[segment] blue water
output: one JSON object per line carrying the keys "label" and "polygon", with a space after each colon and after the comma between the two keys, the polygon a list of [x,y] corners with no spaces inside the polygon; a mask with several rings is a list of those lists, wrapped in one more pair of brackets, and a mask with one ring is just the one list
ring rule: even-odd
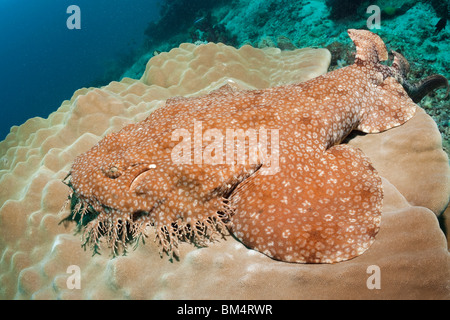
{"label": "blue water", "polygon": [[[144,40],[144,30],[149,22],[158,18],[158,4],[161,0],[56,0],[0,0],[0,68],[1,72],[0,89],[1,96],[0,141],[4,139],[12,125],[19,125],[34,116],[46,117],[60,106],[63,100],[70,99],[74,91],[82,87],[88,86],[103,76],[113,62],[134,48],[138,48]],[[81,29],[69,30],[65,24],[70,15],[66,12],[69,5],[77,5],[81,12]]]}

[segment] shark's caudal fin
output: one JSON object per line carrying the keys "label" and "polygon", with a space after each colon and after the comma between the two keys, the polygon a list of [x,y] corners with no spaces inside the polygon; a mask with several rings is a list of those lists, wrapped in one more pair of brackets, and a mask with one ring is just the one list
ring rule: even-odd
{"label": "shark's caudal fin", "polygon": [[382,39],[377,35],[367,30],[363,30],[349,29],[348,33],[355,45],[357,50],[356,59],[367,62],[377,63],[380,61],[384,61],[388,59],[388,53],[385,45]]}

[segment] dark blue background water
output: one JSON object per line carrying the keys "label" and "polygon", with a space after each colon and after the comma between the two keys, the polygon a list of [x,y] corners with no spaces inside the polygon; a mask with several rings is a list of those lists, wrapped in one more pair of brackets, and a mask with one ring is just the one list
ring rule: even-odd
{"label": "dark blue background water", "polygon": [[[133,47],[139,47],[144,40],[144,31],[149,21],[156,20],[158,16],[158,0],[0,0],[0,92],[1,96],[0,105],[1,110],[0,123],[0,141],[4,139],[12,125],[19,125],[34,116],[46,117],[60,106],[63,100],[70,98],[76,89],[87,86],[103,75],[112,61]],[[81,30],[69,30],[65,24],[70,15],[66,13],[68,5],[78,5],[81,11]]]}

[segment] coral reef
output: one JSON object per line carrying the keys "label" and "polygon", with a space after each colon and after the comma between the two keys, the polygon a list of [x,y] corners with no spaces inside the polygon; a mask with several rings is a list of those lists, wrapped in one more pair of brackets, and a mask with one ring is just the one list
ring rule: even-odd
{"label": "coral reef", "polygon": [[[104,136],[145,118],[171,97],[204,95],[230,81],[240,89],[260,89],[307,80],[325,72],[329,62],[329,55],[314,56],[310,50],[279,51],[309,46],[327,48],[332,52],[331,71],[354,63],[354,49],[346,34],[347,28],[366,28],[365,5],[370,2],[356,1],[362,6],[352,9],[358,16],[349,17],[337,7],[338,1],[312,0],[303,1],[265,0],[201,1],[167,0],[161,9],[161,21],[148,26],[146,51],[135,64],[121,76],[125,79],[99,88],[82,88],[46,119],[34,118],[13,130],[0,144],[0,299],[108,299],[400,299],[450,299],[447,283],[450,276],[449,241],[441,230],[450,230],[449,186],[450,176],[448,158],[441,146],[450,154],[450,107],[444,90],[423,97],[415,116],[401,127],[373,135],[352,134],[344,142],[362,150],[371,160],[382,178],[384,194],[381,225],[374,244],[365,254],[355,259],[333,265],[299,265],[280,262],[247,248],[230,236],[201,250],[182,242],[179,247],[180,261],[161,260],[158,247],[152,240],[157,236],[150,228],[148,241],[130,254],[112,259],[107,253],[93,257],[80,246],[80,235],[74,234],[75,226],[65,227],[58,223],[69,214],[69,207],[60,210],[70,191],[61,183],[76,156],[88,150]],[[382,9],[381,29],[376,31],[392,49],[402,53],[411,64],[409,79],[413,82],[435,73],[450,77],[450,29],[444,25],[436,33],[438,22],[447,18],[443,0],[378,0],[371,2]],[[368,290],[368,268],[375,265],[381,269],[381,290]],[[79,266],[81,273],[81,289],[70,289],[68,283],[70,266]],[[241,50],[213,44],[197,46],[179,43],[211,40],[233,44]],[[126,57],[120,67],[129,64],[130,58]],[[266,49],[260,50],[249,48],[246,44]],[[117,77],[117,67],[110,75]]]}
{"label": "coral reef", "polygon": [[[450,259],[445,238],[438,225],[436,216],[444,210],[448,200],[450,175],[447,157],[441,148],[441,138],[433,120],[419,108],[413,118],[404,125],[376,135],[355,135],[348,138],[348,143],[361,148],[370,158],[382,177],[384,196],[381,227],[374,245],[363,255],[355,259],[334,265],[298,265],[275,261],[255,251],[248,249],[231,237],[201,249],[180,243],[181,260],[172,262],[160,258],[158,246],[152,241],[155,234],[150,234],[148,242],[129,255],[112,259],[106,254],[93,256],[81,248],[79,236],[57,223],[69,212],[59,211],[69,192],[61,182],[75,157],[91,148],[102,136],[118,130],[127,124],[143,120],[148,114],[164,104],[165,99],[178,95],[189,96],[205,94],[232,80],[241,88],[263,88],[306,80],[326,71],[330,55],[319,57],[304,50],[284,51],[274,48],[259,50],[245,46],[238,50],[221,45],[201,45],[184,44],[168,53],[161,53],[151,59],[141,80],[124,79],[101,88],[80,89],[47,119],[34,118],[19,127],[15,127],[5,141],[0,142],[0,249],[0,298],[34,299],[125,298],[188,299],[309,299],[313,298],[332,299],[344,298],[371,299],[413,298],[448,299],[450,293],[444,282],[449,278]],[[381,271],[381,290],[368,290],[368,266],[377,265]],[[81,270],[81,289],[70,289],[67,284],[72,264]]]}
{"label": "coral reef", "polygon": [[326,0],[326,3],[331,9],[330,17],[333,19],[342,19],[348,17],[354,19],[358,19],[358,10],[360,10],[362,4],[367,0]]}
{"label": "coral reef", "polygon": [[216,18],[211,15],[211,12],[206,12],[205,15],[195,21],[193,25],[189,30],[190,36],[193,43],[201,42],[205,43],[209,42],[222,43],[233,46],[237,46],[236,36],[230,34],[223,24],[218,22]]}
{"label": "coral reef", "polygon": [[160,18],[158,21],[150,23],[144,33],[153,41],[160,41],[181,33],[197,21],[202,18],[202,13],[209,11],[213,8],[222,4],[224,0],[213,1],[203,0],[168,0],[162,3],[160,14]]}

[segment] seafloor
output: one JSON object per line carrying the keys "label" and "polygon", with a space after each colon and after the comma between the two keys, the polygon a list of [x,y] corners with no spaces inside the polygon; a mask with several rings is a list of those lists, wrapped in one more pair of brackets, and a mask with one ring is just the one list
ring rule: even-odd
{"label": "seafloor", "polygon": [[[450,27],[443,28],[436,35],[436,26],[445,13],[446,1],[391,0],[363,1],[305,0],[300,1],[266,0],[246,0],[218,1],[212,4],[208,1],[192,1],[176,0],[166,2],[161,9],[161,19],[156,23],[151,23],[146,31],[148,41],[145,45],[148,49],[146,53],[136,58],[137,62],[123,73],[123,77],[140,78],[150,57],[164,51],[168,51],[184,42],[203,43],[210,42],[220,42],[237,47],[247,44],[260,48],[267,47],[277,47],[284,50],[307,47],[326,47],[332,52],[331,70],[352,64],[354,48],[346,32],[350,28],[367,28],[367,20],[373,13],[367,13],[366,9],[371,5],[377,5],[380,9],[380,29],[371,29],[380,35],[390,49],[400,52],[407,58],[411,66],[409,77],[412,81],[421,79],[431,74],[438,73],[450,79]],[[419,104],[436,122],[442,135],[444,149],[450,156],[450,109],[449,97],[445,97],[445,90],[441,89],[424,98]]]}

